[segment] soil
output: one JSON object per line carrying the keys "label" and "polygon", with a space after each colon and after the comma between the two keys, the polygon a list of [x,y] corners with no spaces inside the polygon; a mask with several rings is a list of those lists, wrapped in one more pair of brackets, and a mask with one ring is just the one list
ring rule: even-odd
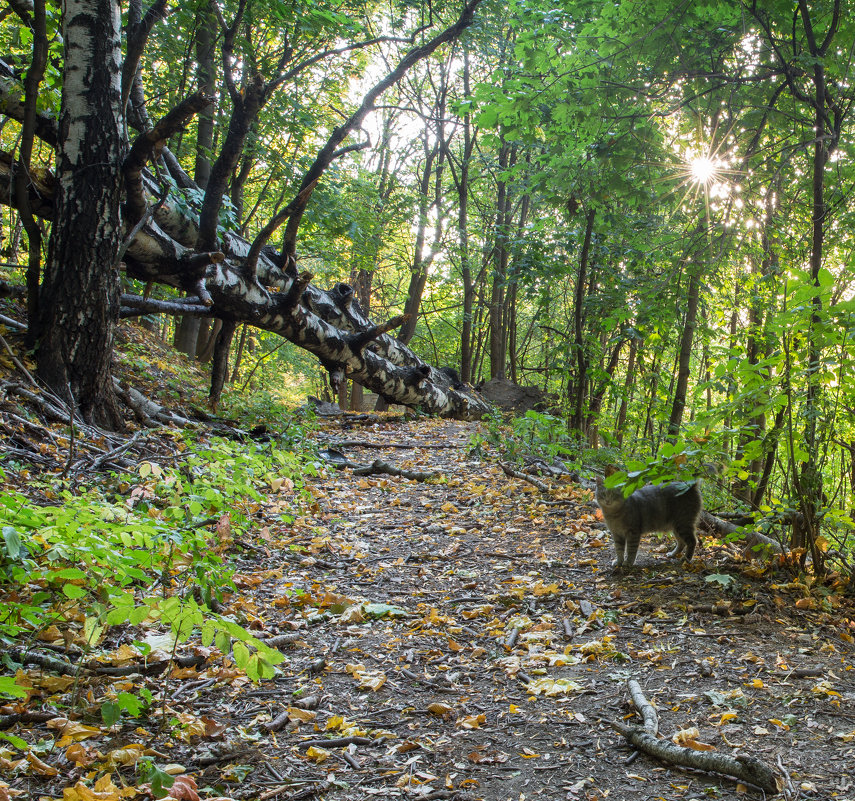
{"label": "soil", "polygon": [[318,438],[361,465],[381,459],[398,467],[437,473],[431,482],[329,469],[311,484],[312,508],[293,522],[272,522],[278,501],[272,496],[263,524],[238,561],[237,593],[224,604],[262,639],[274,638],[286,657],[274,679],[253,685],[217,658],[197,671],[185,670],[170,677],[170,715],[205,721],[201,736],[181,740],[132,723],[101,751],[129,742],[145,742],[164,760],[179,764],[202,788],[236,799],[318,799],[326,801],[397,798],[514,800],[764,798],[762,792],[726,776],[664,764],[629,747],[609,721],[643,725],[626,688],[634,678],[658,713],[660,735],[728,755],[747,754],[782,772],[784,798],[855,800],[855,669],[851,602],[829,591],[824,595],[715,541],[706,539],[689,569],[664,557],[669,541],[646,537],[634,572],[613,576],[611,543],[588,489],[568,479],[548,479],[549,493],[504,474],[497,462],[470,454],[469,443],[478,425],[445,421],[383,422],[358,427],[347,419],[326,422]]}

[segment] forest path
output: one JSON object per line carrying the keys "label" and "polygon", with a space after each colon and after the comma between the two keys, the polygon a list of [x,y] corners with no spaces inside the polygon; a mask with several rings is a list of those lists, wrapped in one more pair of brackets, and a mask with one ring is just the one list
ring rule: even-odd
{"label": "forest path", "polygon": [[[290,525],[263,528],[256,552],[239,565],[238,583],[247,595],[233,599],[262,637],[287,634],[282,676],[259,687],[222,687],[208,712],[230,728],[263,728],[239,787],[228,787],[239,798],[315,798],[334,801],[374,798],[560,799],[678,799],[763,797],[731,779],[664,766],[644,754],[630,761],[631,750],[607,722],[625,718],[638,725],[625,685],[634,677],[657,708],[664,737],[697,727],[685,736],[726,754],[744,752],[788,771],[789,797],[855,800],[855,727],[852,628],[843,605],[832,614],[795,607],[805,588],[765,574],[708,543],[689,572],[651,550],[656,538],[643,541],[638,572],[618,579],[609,572],[612,548],[589,492],[570,482],[552,481],[549,494],[504,474],[496,463],[468,456],[468,444],[478,425],[436,420],[407,423],[382,422],[345,430],[334,421],[321,431],[319,444],[361,441],[341,448],[350,460],[364,464],[379,458],[398,467],[439,472],[441,480],[428,482],[334,471],[312,483],[313,510]],[[197,779],[199,786],[220,784],[224,766],[214,763]],[[276,718],[275,735],[262,727]]]}

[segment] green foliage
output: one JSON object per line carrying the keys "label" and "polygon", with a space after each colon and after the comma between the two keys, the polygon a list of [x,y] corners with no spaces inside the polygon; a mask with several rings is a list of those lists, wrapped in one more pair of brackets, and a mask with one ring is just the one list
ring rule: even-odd
{"label": "green foliage", "polygon": [[658,484],[674,480],[693,481],[705,472],[699,461],[706,451],[679,438],[675,443],[665,442],[655,456],[645,460],[633,459],[626,461],[625,470],[615,472],[604,480],[608,488],[622,487],[624,496],[628,496],[638,488],[647,484]]}
{"label": "green foliage", "polygon": [[566,459],[574,457],[579,451],[573,445],[574,441],[564,422],[558,418],[551,415],[530,410],[520,417],[512,417],[507,421],[499,410],[495,410],[484,419],[485,434],[474,434],[469,444],[470,451],[480,456],[484,455],[484,446],[488,445],[496,449],[500,458],[515,463],[522,463],[526,458],[535,457],[551,462],[556,459]]}
{"label": "green foliage", "polygon": [[151,787],[151,792],[156,799],[165,798],[169,795],[169,790],[173,785],[175,780],[173,776],[160,769],[155,763],[153,757],[149,756],[143,756],[136,764],[137,773],[141,782],[149,783]]}
{"label": "green foliage", "polygon": [[[51,624],[70,618],[83,621],[76,629],[77,637],[94,649],[109,626],[165,626],[177,645],[199,632],[206,646],[215,642],[225,653],[232,651],[236,664],[254,680],[271,677],[282,656],[256,639],[235,621],[212,612],[209,605],[227,589],[234,589],[227,555],[233,540],[250,534],[253,513],[271,490],[288,480],[296,506],[304,495],[304,476],[314,473],[316,466],[288,446],[302,442],[303,428],[298,436],[280,443],[236,442],[218,438],[197,441],[189,433],[179,445],[184,450],[176,466],[165,467],[153,461],[140,462],[136,474],[116,476],[104,486],[79,493],[60,487],[55,490],[57,505],[34,506],[20,492],[0,491],[0,518],[3,534],[0,564],[0,586],[31,589],[6,598],[0,607],[0,632],[11,638],[31,638]],[[105,722],[114,722],[123,711],[135,717],[143,713],[151,699],[121,693],[101,707]],[[14,685],[4,680],[0,693],[14,693]],[[292,519],[287,507],[280,513],[283,521]]]}

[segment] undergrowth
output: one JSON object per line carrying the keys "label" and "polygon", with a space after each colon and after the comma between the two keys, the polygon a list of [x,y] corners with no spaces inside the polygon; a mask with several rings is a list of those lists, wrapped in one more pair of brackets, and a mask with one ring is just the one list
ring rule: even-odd
{"label": "undergrowth", "polygon": [[[163,628],[171,634],[173,647],[199,633],[204,645],[215,644],[252,678],[270,677],[283,656],[256,639],[233,619],[213,611],[225,591],[234,590],[230,553],[251,535],[254,516],[263,510],[267,523],[290,523],[303,501],[310,499],[304,480],[318,469],[304,441],[305,424],[290,426],[288,438],[262,443],[202,437],[194,433],[175,433],[177,457],[169,465],[141,460],[134,472],[111,476],[78,492],[66,481],[52,477],[39,480],[41,496],[50,502],[39,506],[21,491],[0,490],[0,637],[6,646],[30,647],[39,641],[61,641],[85,654],[96,652],[114,626]],[[6,652],[1,659],[7,675],[0,678],[0,694],[25,695],[12,676],[20,665]],[[137,714],[145,699],[127,698],[119,708]],[[133,643],[145,655],[146,645]],[[269,493],[277,499],[270,508]]]}

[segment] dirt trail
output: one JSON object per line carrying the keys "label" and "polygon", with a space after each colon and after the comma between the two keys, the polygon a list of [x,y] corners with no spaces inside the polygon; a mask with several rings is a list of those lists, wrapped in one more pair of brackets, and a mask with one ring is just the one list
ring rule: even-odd
{"label": "dirt trail", "polygon": [[[504,475],[498,465],[466,455],[473,424],[423,421],[324,431],[324,441],[361,440],[383,447],[348,446],[346,456],[363,464],[380,458],[399,467],[440,472],[437,483],[336,472],[312,484],[316,504],[310,516],[259,532],[258,551],[240,565],[239,583],[247,596],[234,600],[261,637],[285,635],[283,675],[260,686],[222,686],[185,694],[180,701],[226,725],[226,740],[243,748],[241,781],[222,783],[225,764],[216,760],[196,779],[236,798],[315,798],[331,801],[377,798],[556,799],[682,799],[763,797],[727,778],[668,767],[633,752],[607,722],[622,719],[639,725],[625,686],[634,677],[657,708],[661,735],[698,728],[689,738],[726,754],[744,752],[788,771],[788,798],[855,800],[855,677],[849,608],[841,604],[833,613],[796,609],[799,592],[784,575],[771,578],[708,543],[695,570],[687,572],[664,558],[669,543],[645,539],[636,574],[616,579],[607,570],[612,548],[587,492],[571,482],[552,481],[549,495]],[[198,747],[172,757],[200,772]],[[264,727],[277,718],[274,734]]]}

